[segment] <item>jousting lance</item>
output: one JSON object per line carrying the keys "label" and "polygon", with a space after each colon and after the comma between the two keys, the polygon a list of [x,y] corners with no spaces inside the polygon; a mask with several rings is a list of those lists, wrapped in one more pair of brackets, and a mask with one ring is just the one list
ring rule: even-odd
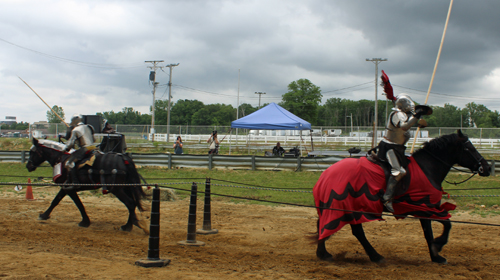
{"label": "jousting lance", "polygon": [[[424,105],[426,105],[431,91],[436,71],[439,61],[442,48],[446,33],[450,16],[453,3],[453,0],[450,0],[450,3],[446,20],[443,33],[435,64],[433,72],[430,83],[425,101]],[[416,140],[420,130],[420,127],[418,127],[416,132],[414,138],[410,153],[413,153]]]}
{"label": "jousting lance", "polygon": [[31,86],[20,77],[18,75],[18,78],[26,84],[39,98],[57,117],[68,127],[69,127],[69,125],[52,109],[40,96]]}

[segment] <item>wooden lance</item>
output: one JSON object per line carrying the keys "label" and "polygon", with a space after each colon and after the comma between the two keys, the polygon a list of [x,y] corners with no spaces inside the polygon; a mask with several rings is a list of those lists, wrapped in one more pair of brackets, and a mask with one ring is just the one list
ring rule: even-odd
{"label": "wooden lance", "polygon": [[70,126],[54,111],[42,98],[41,98],[39,94],[37,94],[35,90],[30,86],[29,86],[27,82],[26,82],[21,78],[18,75],[18,78],[26,84],[39,98],[57,117],[68,127]]}
{"label": "wooden lance", "polygon": [[[441,41],[436,60],[435,65],[431,79],[427,94],[424,105],[426,105],[430,94],[434,79],[439,60],[446,32],[450,16],[453,3],[453,0],[451,0],[450,3],[448,12],[442,37]],[[416,140],[420,130],[420,127],[418,127],[415,135],[414,138],[410,153],[413,153]]]}

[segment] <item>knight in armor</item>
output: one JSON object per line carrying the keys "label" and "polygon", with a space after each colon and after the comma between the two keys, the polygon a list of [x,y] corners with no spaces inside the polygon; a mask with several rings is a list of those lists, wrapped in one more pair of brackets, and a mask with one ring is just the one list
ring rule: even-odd
{"label": "knight in armor", "polygon": [[103,128],[102,133],[111,134],[112,134],[116,133],[115,129],[110,125],[107,119],[104,119],[103,124]]}
{"label": "knight in armor", "polygon": [[394,97],[390,83],[386,74],[382,70],[382,85],[387,95],[387,98],[393,101],[394,107],[388,118],[385,136],[379,143],[377,156],[390,164],[391,170],[383,200],[386,207],[390,212],[394,212],[392,203],[398,183],[406,174],[406,168],[409,162],[405,154],[406,144],[410,137],[410,130],[414,125],[418,123],[420,127],[425,127],[425,121],[420,119],[422,115],[428,115],[432,113],[432,109],[424,105],[420,105],[416,108],[412,99],[406,94],[401,94],[396,97]]}
{"label": "knight in armor", "polygon": [[[78,184],[79,182],[77,174],[77,169],[75,166],[76,162],[84,158],[88,151],[92,151],[96,149],[96,147],[94,144],[95,140],[94,135],[94,128],[90,125],[83,123],[83,119],[81,115],[76,114],[72,117],[70,127],[74,127],[71,131],[71,135],[69,139],[66,143],[65,151],[69,151],[76,146],[77,144],[78,148],[75,152],[74,151],[66,162],[65,167],[69,171],[71,183]],[[75,189],[75,186],[69,186],[64,188],[70,190]]]}

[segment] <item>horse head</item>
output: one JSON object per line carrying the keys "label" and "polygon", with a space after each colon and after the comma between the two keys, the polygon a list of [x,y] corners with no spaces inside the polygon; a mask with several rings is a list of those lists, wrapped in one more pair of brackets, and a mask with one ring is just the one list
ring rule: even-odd
{"label": "horse head", "polygon": [[470,141],[468,137],[459,130],[457,132],[458,137],[458,141],[461,143],[461,147],[458,153],[458,161],[457,163],[461,166],[468,168],[473,172],[477,172],[481,176],[490,176],[491,168],[487,162],[477,150]]}
{"label": "horse head", "polygon": [[33,137],[32,146],[29,152],[29,158],[26,167],[30,173],[33,171],[44,162],[47,161],[53,166],[58,163],[61,159],[61,157],[64,153],[64,144],[49,140],[39,140]]}

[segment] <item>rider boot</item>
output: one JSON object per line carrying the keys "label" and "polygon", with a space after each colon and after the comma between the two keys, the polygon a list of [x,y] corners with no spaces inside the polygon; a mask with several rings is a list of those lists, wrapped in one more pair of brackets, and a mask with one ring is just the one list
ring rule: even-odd
{"label": "rider boot", "polygon": [[398,183],[399,182],[395,177],[391,176],[390,175],[385,193],[383,196],[383,201],[385,201],[385,203],[384,204],[388,211],[394,213],[394,208],[393,210],[392,202],[394,197],[396,186]]}

